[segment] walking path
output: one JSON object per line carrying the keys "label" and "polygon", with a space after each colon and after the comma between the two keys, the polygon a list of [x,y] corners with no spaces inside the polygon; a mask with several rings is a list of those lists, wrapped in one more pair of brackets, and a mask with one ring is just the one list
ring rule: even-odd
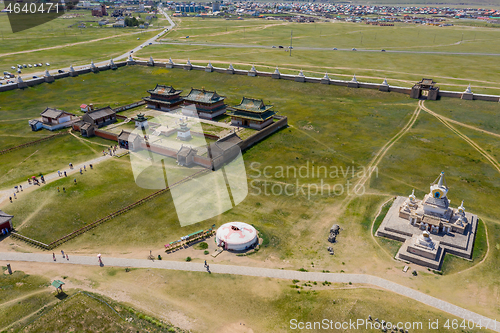
{"label": "walking path", "polygon": [[[45,180],[45,184],[40,182],[40,186],[44,186],[46,184],[50,182],[64,177],[64,172],[65,170],[68,176],[77,173],[82,167],[82,170],[85,164],[90,171],[89,164],[95,165],[99,163],[112,157],[108,154],[91,160],[77,164],[73,164],[73,170],[68,167],[59,170],[61,171],[61,176],[58,175],[58,172],[54,172],[46,175],[44,175]],[[19,200],[20,197],[31,190],[34,190],[34,186],[33,182],[30,184],[26,181],[18,185],[22,185],[23,191],[16,192],[17,199],[14,199],[13,193],[15,192],[14,188],[0,191],[0,207],[4,201],[8,201],[10,196],[15,200]],[[119,155],[124,149],[118,149],[115,155]],[[40,181],[40,177],[36,178]]]}
{"label": "walking path", "polygon": [[[486,317],[402,285],[378,277],[364,274],[305,272],[286,270],[263,268],[231,265],[210,264],[211,273],[275,278],[291,280],[295,279],[305,281],[315,281],[319,282],[326,281],[334,283],[350,283],[368,284],[379,287],[420,302],[458,317],[487,327],[496,332],[500,332],[500,323]],[[102,257],[103,266],[111,266],[141,268],[152,268],[204,272],[207,270],[202,263],[183,262],[160,260],[155,261],[142,259],[112,258]],[[50,263],[63,264],[68,265],[73,264],[99,266],[98,257],[80,256],[72,255],[70,260],[63,259],[60,255],[55,256],[58,261],[54,262],[51,254],[39,253],[0,252],[0,261],[20,261]]]}

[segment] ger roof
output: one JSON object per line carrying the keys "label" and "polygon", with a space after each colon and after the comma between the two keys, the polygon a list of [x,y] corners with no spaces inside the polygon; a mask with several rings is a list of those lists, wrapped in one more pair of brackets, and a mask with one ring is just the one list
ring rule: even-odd
{"label": "ger roof", "polygon": [[169,86],[157,84],[155,88],[151,90],[146,91],[151,94],[155,94],[168,96],[177,95],[181,93],[183,91],[174,89],[172,86]]}
{"label": "ger roof", "polygon": [[115,112],[110,106],[108,106],[94,111],[87,112],[86,115],[87,116],[88,116],[93,120],[99,119],[116,113]]}
{"label": "ger roof", "polygon": [[58,109],[47,107],[40,115],[47,118],[55,119],[59,117],[64,114],[70,114],[66,112]]}
{"label": "ger roof", "polygon": [[225,97],[219,95],[214,91],[208,91],[204,89],[200,89],[192,88],[188,95],[184,98],[185,100],[194,102],[211,103],[215,103],[219,101],[221,101],[225,99]]}
{"label": "ger roof", "polygon": [[12,215],[7,214],[1,210],[0,211],[0,223],[3,223],[8,221],[14,216]]}
{"label": "ger roof", "polygon": [[242,100],[239,105],[234,106],[233,109],[253,112],[262,113],[269,110],[274,106],[272,105],[265,105],[262,99],[256,99],[244,97],[243,96]]}

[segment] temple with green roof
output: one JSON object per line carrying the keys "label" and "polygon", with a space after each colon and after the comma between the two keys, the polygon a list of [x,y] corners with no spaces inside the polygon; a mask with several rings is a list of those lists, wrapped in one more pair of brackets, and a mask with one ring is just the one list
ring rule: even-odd
{"label": "temple with green roof", "polygon": [[208,119],[212,119],[225,113],[226,111],[226,104],[224,103],[225,97],[219,95],[214,91],[209,91],[204,89],[200,89],[192,88],[188,95],[184,99],[184,105],[194,105],[198,114],[199,118]]}
{"label": "temple with green roof", "polygon": [[143,99],[146,103],[148,108],[150,108],[165,111],[170,111],[177,108],[183,104],[183,98],[179,95],[183,90],[177,90],[170,86],[163,85],[157,84],[155,88],[147,91],[150,95],[150,97],[144,97]]}
{"label": "temple with green roof", "polygon": [[230,108],[230,110],[226,113],[231,116],[231,124],[237,126],[242,126],[260,130],[273,123],[273,118],[276,113],[272,111],[273,105],[265,105],[261,99],[256,99],[244,97],[243,98],[239,105]]}

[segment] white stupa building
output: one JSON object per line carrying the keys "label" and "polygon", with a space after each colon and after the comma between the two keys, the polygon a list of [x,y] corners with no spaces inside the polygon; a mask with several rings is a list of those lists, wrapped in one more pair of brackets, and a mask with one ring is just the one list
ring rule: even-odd
{"label": "white stupa building", "polygon": [[216,241],[217,245],[222,247],[227,250],[240,251],[244,251],[253,247],[258,244],[258,237],[256,229],[252,226],[246,223],[240,222],[229,222],[219,227],[216,233]]}
{"label": "white stupa building", "polygon": [[456,209],[450,207],[450,201],[447,196],[449,189],[446,183],[444,171],[430,186],[430,190],[422,200],[417,199],[413,191],[408,197],[397,196],[395,200],[377,231],[376,235],[393,239],[404,242],[397,254],[396,258],[407,262],[411,262],[438,270],[440,269],[443,257],[446,252],[468,259],[472,259],[472,253],[477,227],[477,216],[465,211],[463,203]]}
{"label": "white stupa building", "polygon": [[190,129],[185,121],[181,120],[180,125],[177,131],[177,139],[184,141],[188,141],[192,139]]}

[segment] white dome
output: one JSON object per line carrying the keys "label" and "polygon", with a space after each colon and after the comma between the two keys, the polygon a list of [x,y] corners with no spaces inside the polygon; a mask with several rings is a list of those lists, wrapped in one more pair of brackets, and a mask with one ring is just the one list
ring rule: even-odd
{"label": "white dome", "polygon": [[434,243],[430,237],[430,235],[428,231],[424,231],[418,238],[418,244],[426,247],[432,249],[434,249]]}
{"label": "white dome", "polygon": [[218,228],[216,235],[216,241],[218,245],[224,246],[225,249],[230,250],[234,250],[238,251],[245,250],[249,248],[258,242],[258,238],[256,229],[252,226],[246,223],[240,222],[230,222],[225,224]]}

